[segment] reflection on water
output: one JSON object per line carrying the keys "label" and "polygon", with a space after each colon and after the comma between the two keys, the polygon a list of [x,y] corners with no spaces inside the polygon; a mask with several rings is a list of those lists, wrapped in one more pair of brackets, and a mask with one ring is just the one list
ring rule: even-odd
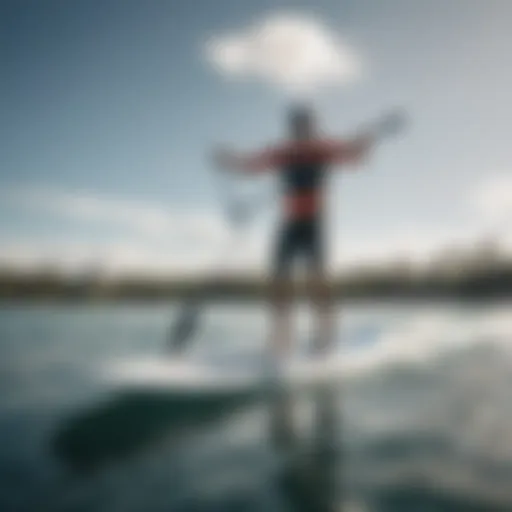
{"label": "reflection on water", "polygon": [[339,390],[333,386],[325,386],[317,391],[314,398],[312,429],[305,443],[297,432],[297,426],[294,420],[293,398],[285,395],[276,399],[271,407],[270,435],[276,450],[280,452],[283,458],[282,468],[277,477],[279,488],[288,501],[291,510],[302,511],[332,512],[340,510],[342,481],[340,425],[338,412]]}

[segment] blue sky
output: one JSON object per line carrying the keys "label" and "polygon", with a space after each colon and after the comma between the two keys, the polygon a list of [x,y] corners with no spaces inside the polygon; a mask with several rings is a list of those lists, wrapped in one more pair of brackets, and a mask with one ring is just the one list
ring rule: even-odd
{"label": "blue sky", "polygon": [[[314,2],[207,0],[180,1],[82,0],[69,1],[3,1],[0,10],[1,53],[4,72],[0,87],[1,130],[0,163],[0,254],[3,260],[28,265],[52,261],[73,267],[98,262],[111,269],[137,268],[179,271],[206,266],[226,234],[207,156],[212,144],[225,141],[241,149],[257,147],[283,135],[282,117],[290,95],[272,76],[275,66],[264,76],[233,76],[211,61],[211,42],[248,38],[262,22],[297,15],[339,42],[338,50],[350,52],[362,70],[355,77],[312,90],[324,130],[342,137],[393,105],[407,107],[412,123],[408,134],[379,148],[361,172],[336,175],[329,186],[333,264],[402,256],[423,257],[448,244],[470,243],[487,233],[497,233],[512,247],[507,228],[512,218],[512,187],[509,127],[512,117],[510,60],[512,5],[506,0],[433,0],[426,2],[403,0],[325,0]],[[275,215],[264,215],[252,229],[238,262],[242,269],[264,265]]]}

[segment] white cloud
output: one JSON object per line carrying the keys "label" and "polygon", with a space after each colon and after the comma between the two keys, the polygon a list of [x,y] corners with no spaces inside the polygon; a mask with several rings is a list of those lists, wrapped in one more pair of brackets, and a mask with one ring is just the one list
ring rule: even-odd
{"label": "white cloud", "polygon": [[512,175],[505,173],[495,173],[487,176],[470,191],[468,195],[468,205],[474,216],[474,222],[479,228],[480,232],[485,233],[488,237],[498,241],[502,249],[512,253]]}
{"label": "white cloud", "polygon": [[344,84],[359,76],[361,69],[361,63],[352,50],[333,32],[313,18],[295,14],[278,14],[263,20],[238,33],[222,35],[209,41],[207,52],[211,61],[216,67],[229,76],[254,77],[290,90],[304,92],[323,85]]}
{"label": "white cloud", "polygon": [[414,264],[422,265],[429,262],[433,254],[447,247],[457,246],[465,247],[471,244],[473,234],[461,236],[451,230],[431,227],[412,227],[402,226],[392,231],[368,234],[347,240],[342,234],[336,238],[333,248],[333,259],[336,266],[350,266],[354,264],[373,264],[378,263],[383,264],[397,261],[406,260]]}
{"label": "white cloud", "polygon": [[493,223],[496,227],[500,227],[503,223],[507,223],[509,226],[512,221],[512,174],[496,174],[485,179],[471,194],[471,203],[478,213],[483,216],[485,221]]}
{"label": "white cloud", "polygon": [[476,222],[454,226],[418,225],[402,225],[395,228],[347,237],[340,233],[333,233],[332,256],[333,265],[336,269],[351,267],[355,265],[384,265],[402,261],[406,261],[417,268],[422,268],[438,258],[448,262],[452,258],[461,261],[477,251],[487,249],[493,245],[505,255],[512,255],[512,236],[507,232],[500,233],[498,238],[495,232]]}

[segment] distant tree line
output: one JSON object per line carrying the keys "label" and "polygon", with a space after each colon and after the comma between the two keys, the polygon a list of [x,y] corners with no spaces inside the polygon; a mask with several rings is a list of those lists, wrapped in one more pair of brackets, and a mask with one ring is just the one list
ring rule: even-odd
{"label": "distant tree line", "polygon": [[[135,276],[105,278],[99,273],[71,277],[55,270],[41,269],[28,273],[0,267],[0,299],[88,301],[104,301],[133,300],[156,301],[185,298],[198,294],[214,299],[230,298],[241,299],[266,298],[269,292],[268,282],[265,278],[222,276],[214,276],[208,280],[196,278],[182,278]],[[435,266],[423,271],[414,271],[406,264],[377,268],[360,268],[336,277],[332,281],[333,292],[339,298],[365,299],[402,298],[431,298],[454,297],[471,299],[512,297],[512,260],[483,265],[449,266]],[[304,284],[297,280],[294,292],[299,296],[305,293]]]}

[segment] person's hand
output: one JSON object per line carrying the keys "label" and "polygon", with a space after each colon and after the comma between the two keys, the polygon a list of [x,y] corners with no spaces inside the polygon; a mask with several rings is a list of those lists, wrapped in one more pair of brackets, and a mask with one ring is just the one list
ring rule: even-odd
{"label": "person's hand", "polygon": [[396,108],[380,118],[374,127],[375,137],[377,138],[390,137],[398,135],[406,129],[408,119],[405,110]]}
{"label": "person's hand", "polygon": [[352,140],[349,146],[349,149],[347,157],[353,163],[361,164],[365,162],[374,146],[375,142],[375,136],[370,130],[359,135]]}

